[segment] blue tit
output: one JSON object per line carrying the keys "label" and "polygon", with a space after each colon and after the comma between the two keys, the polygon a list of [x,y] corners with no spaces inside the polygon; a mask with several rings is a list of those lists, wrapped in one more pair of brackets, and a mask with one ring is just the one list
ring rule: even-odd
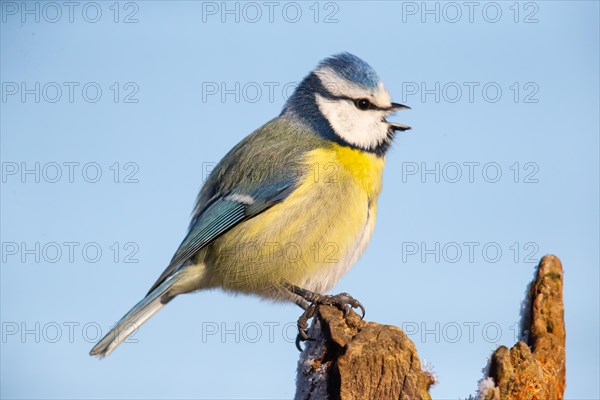
{"label": "blue tit", "polygon": [[299,320],[300,336],[306,337],[303,329],[319,304],[331,304],[343,307],[363,307],[349,295],[329,296],[325,295],[358,259],[369,241],[374,229],[378,198],[382,188],[382,174],[386,154],[397,131],[405,131],[411,127],[386,121],[386,115],[408,107],[394,102],[375,72],[366,62],[348,52],[325,59],[303,79],[285,105],[280,115],[267,123],[242,140],[214,168],[199,193],[187,234],[167,267],[143,299],[130,310],[91,350],[90,355],[103,357],[109,354],[142,324],[178,295],[203,289],[220,288],[229,292],[251,294],[277,301],[292,301],[306,309]]}

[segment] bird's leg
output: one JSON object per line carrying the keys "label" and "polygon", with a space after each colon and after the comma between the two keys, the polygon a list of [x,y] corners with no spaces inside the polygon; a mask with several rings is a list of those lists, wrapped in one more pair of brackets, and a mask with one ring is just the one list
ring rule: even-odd
{"label": "bird's leg", "polygon": [[[291,284],[287,284],[286,287],[290,292],[305,300],[311,305],[329,305],[334,306],[344,312],[344,316],[346,316],[350,308],[359,308],[362,314],[361,318],[364,318],[365,313],[365,309],[362,304],[347,293],[342,293],[335,295],[324,295],[307,290]],[[296,303],[303,308],[307,309],[302,306],[300,302]]]}
{"label": "bird's leg", "polygon": [[303,298],[299,297],[296,297],[298,298],[294,301],[295,303],[296,304],[304,310],[306,311],[309,307],[310,306]]}
{"label": "bird's leg", "polygon": [[301,298],[295,303],[305,309],[304,313],[300,317],[297,323],[299,332],[296,341],[297,348],[302,351],[299,345],[301,341],[312,340],[307,334],[308,324],[308,320],[314,316],[320,305],[329,305],[334,306],[343,311],[345,317],[351,308],[359,308],[362,314],[361,318],[364,318],[365,313],[365,309],[362,304],[347,293],[342,293],[335,295],[322,295],[299,287],[288,283],[285,287],[292,293]]}

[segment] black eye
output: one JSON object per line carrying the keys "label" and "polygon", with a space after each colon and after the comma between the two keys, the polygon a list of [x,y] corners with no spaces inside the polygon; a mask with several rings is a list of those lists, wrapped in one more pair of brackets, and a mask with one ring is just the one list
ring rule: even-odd
{"label": "black eye", "polygon": [[371,106],[371,104],[369,100],[367,99],[357,99],[359,100],[355,100],[355,104],[358,109],[363,110],[368,110]]}

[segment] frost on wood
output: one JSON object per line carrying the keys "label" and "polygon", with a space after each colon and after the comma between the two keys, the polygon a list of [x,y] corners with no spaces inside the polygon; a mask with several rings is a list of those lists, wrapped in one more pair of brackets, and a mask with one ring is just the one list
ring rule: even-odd
{"label": "frost on wood", "polygon": [[427,389],[434,383],[434,377],[421,369],[421,364],[414,344],[402,330],[397,327],[362,321],[358,315],[352,311],[345,318],[341,311],[334,307],[322,306],[316,319],[309,332],[309,336],[317,340],[307,342],[298,364],[296,400],[321,399],[416,399],[431,399]]}

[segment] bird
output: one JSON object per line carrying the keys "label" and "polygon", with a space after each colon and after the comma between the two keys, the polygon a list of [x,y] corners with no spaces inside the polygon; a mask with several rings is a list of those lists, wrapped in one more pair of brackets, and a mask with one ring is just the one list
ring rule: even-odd
{"label": "bird", "polygon": [[373,68],[359,57],[346,51],[324,59],[302,80],[285,103],[280,114],[247,136],[231,149],[213,169],[198,194],[187,233],[168,265],[146,294],[90,351],[90,355],[104,358],[145,322],[178,295],[206,289],[220,288],[227,292],[255,295],[269,300],[294,302],[304,310],[298,321],[298,341],[307,340],[307,323],[320,305],[333,305],[341,309],[360,308],[364,317],[364,306],[347,293],[326,295],[363,253],[373,233],[386,155],[397,133],[409,130],[409,126],[388,121],[386,117],[397,111],[411,108],[399,103],[395,103]]}

